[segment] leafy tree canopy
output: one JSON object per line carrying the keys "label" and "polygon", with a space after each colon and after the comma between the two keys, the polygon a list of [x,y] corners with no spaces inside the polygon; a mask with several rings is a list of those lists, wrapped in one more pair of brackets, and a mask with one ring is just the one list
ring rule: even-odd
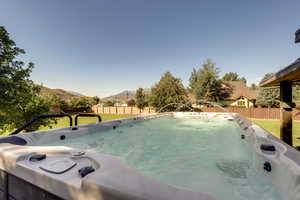
{"label": "leafy tree canopy", "polygon": [[75,97],[70,100],[70,110],[73,112],[90,112],[91,110],[92,104],[90,100],[91,99],[89,99],[85,97]]}
{"label": "leafy tree canopy", "polygon": [[60,96],[54,95],[51,97],[52,105],[57,106],[59,106],[61,112],[65,113],[70,111],[70,106],[68,102],[62,98],[58,97]]}
{"label": "leafy tree canopy", "polygon": [[259,88],[255,83],[252,83],[251,85],[251,89],[255,90]]}
{"label": "leafy tree canopy", "polygon": [[108,100],[104,102],[104,106],[108,106],[109,107],[114,106],[115,102],[115,101]]}
{"label": "leafy tree canopy", "polygon": [[127,101],[127,105],[130,106],[135,106],[136,105],[136,101],[133,99],[131,99]]}
{"label": "leafy tree canopy", "polygon": [[[50,110],[50,102],[39,95],[41,89],[28,79],[33,68],[33,63],[29,63],[25,66],[24,62],[17,59],[19,55],[25,54],[24,50],[16,46],[15,42],[9,38],[9,34],[3,26],[0,26],[0,97],[0,130],[5,131],[11,130],[22,125],[37,115],[48,113]],[[26,130],[27,131],[35,130],[42,125],[48,125],[52,120],[41,120]]]}
{"label": "leafy tree canopy", "polygon": [[136,99],[136,103],[135,101],[137,107],[141,109],[143,109],[146,105],[147,107],[148,102],[147,104],[146,96],[144,92],[143,88],[139,88],[136,92],[135,99]]}
{"label": "leafy tree canopy", "polygon": [[229,72],[225,74],[222,78],[222,80],[227,81],[244,81],[246,84],[246,78],[242,77],[241,77],[235,72]]}
{"label": "leafy tree canopy", "polygon": [[97,96],[95,96],[92,98],[93,102],[92,101],[93,105],[96,105],[100,103],[100,98]]}
{"label": "leafy tree canopy", "polygon": [[187,102],[187,92],[182,83],[181,79],[174,77],[170,72],[166,72],[161,78],[159,82],[154,85],[151,89],[150,104],[158,111],[173,111]]}

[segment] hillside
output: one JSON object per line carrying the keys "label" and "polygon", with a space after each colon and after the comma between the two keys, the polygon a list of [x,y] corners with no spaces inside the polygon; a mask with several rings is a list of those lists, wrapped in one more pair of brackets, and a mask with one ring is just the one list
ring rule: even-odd
{"label": "hillside", "polygon": [[70,91],[66,91],[62,89],[52,89],[47,87],[41,86],[41,94],[45,96],[50,96],[55,95],[65,100],[70,100],[71,98],[76,97],[85,96],[79,93]]}
{"label": "hillside", "polygon": [[[123,91],[114,95],[113,95],[106,97],[102,98],[105,100],[118,100],[120,101],[130,99],[135,97],[136,91],[137,90],[126,90],[124,91]],[[150,94],[151,90],[148,88],[144,88],[144,92],[147,94]]]}

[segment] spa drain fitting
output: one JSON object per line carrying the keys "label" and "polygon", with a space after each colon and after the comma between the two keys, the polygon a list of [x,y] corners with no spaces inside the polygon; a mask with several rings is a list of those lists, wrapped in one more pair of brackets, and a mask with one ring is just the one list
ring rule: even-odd
{"label": "spa drain fitting", "polygon": [[269,162],[265,162],[264,164],[264,168],[263,166],[264,170],[266,170],[267,172],[271,172],[272,168],[270,163]]}
{"label": "spa drain fitting", "polygon": [[243,134],[241,134],[241,139],[245,139],[245,135]]}

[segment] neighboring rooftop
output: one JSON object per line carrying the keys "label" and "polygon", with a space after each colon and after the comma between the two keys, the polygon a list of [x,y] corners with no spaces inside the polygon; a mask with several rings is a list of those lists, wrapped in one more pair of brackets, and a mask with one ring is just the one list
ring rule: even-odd
{"label": "neighboring rooftop", "polygon": [[235,100],[241,97],[245,97],[251,100],[256,99],[259,91],[256,89],[249,88],[244,81],[223,81],[223,83],[227,86],[228,86],[232,89],[230,95],[227,99],[230,100]]}

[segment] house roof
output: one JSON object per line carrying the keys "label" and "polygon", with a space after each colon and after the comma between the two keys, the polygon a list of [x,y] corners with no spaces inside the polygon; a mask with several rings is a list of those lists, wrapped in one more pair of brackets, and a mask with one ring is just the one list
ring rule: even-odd
{"label": "house roof", "polygon": [[229,100],[235,100],[241,97],[245,97],[251,100],[256,99],[259,91],[256,89],[249,88],[244,81],[223,81],[223,85],[224,83],[225,87],[229,87],[231,90],[230,94],[228,98],[225,99]]}

